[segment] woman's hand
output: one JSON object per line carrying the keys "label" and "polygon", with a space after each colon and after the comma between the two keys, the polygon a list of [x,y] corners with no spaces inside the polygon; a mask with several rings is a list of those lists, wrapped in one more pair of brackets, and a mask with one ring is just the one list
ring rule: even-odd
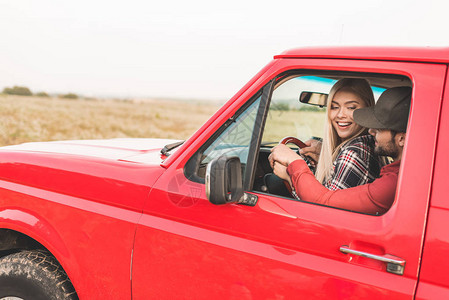
{"label": "woman's hand", "polygon": [[304,143],[308,146],[299,150],[299,153],[306,156],[310,157],[315,163],[317,163],[320,155],[322,144],[323,143],[315,139],[311,139],[307,141]]}

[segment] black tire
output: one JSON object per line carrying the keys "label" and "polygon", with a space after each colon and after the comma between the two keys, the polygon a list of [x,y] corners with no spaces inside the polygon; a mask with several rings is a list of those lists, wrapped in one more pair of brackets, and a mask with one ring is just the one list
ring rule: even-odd
{"label": "black tire", "polygon": [[11,297],[27,300],[58,300],[62,299],[69,300],[73,300],[78,299],[74,288],[65,272],[55,258],[47,252],[38,250],[24,251],[9,255],[0,259],[0,299]]}

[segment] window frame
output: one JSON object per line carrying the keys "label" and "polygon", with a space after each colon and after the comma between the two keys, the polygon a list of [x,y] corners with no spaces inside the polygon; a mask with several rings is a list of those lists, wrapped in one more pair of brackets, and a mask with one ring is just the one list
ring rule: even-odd
{"label": "window frame", "polygon": [[[281,73],[274,77],[275,83],[268,100],[264,123],[264,127],[260,132],[260,140],[262,140],[265,130],[266,118],[270,110],[272,95],[276,89],[286,82],[294,78],[305,76],[335,76],[339,79],[347,77],[356,78],[363,78],[369,80],[371,78],[384,78],[392,81],[396,80],[402,82],[406,81],[404,85],[409,86],[414,90],[413,82],[411,78],[405,75],[384,73],[350,71],[328,70],[298,69],[292,69]],[[254,189],[254,180],[249,189],[245,189],[245,191],[281,199],[296,201],[303,203],[335,209],[363,215],[372,216],[373,215],[345,209],[321,204],[297,200],[293,197],[287,197],[257,190]],[[257,161],[252,171],[253,175],[252,178],[255,177]],[[257,160],[261,151],[260,145],[256,152]],[[371,88],[376,86],[370,83]],[[248,168],[246,171],[249,172]]]}

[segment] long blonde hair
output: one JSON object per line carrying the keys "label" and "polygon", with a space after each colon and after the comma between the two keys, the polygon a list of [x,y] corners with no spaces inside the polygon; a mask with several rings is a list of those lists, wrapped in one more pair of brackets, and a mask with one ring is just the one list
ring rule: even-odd
{"label": "long blonde hair", "polygon": [[336,82],[330,90],[327,102],[327,117],[325,123],[325,131],[320,155],[315,174],[317,180],[323,183],[328,180],[332,172],[333,167],[333,163],[337,156],[342,146],[359,136],[366,134],[368,129],[363,127],[350,138],[343,142],[332,125],[332,123],[329,116],[333,98],[337,92],[343,89],[351,92],[359,96],[365,103],[367,107],[372,106],[375,104],[374,96],[371,88],[367,80],[356,78],[343,78]]}

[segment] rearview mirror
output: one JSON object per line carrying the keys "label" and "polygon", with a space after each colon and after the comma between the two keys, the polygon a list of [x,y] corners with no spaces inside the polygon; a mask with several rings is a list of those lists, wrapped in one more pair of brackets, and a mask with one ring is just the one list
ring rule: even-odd
{"label": "rearview mirror", "polygon": [[299,99],[301,103],[305,103],[307,104],[314,105],[322,107],[326,106],[327,102],[328,94],[316,92],[311,92],[305,91],[303,92],[302,92]]}

